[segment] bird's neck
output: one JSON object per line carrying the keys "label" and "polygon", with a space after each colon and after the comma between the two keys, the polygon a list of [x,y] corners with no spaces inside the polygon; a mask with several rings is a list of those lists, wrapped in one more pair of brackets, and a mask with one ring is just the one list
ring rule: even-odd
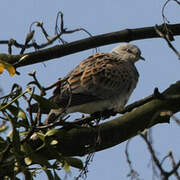
{"label": "bird's neck", "polygon": [[135,62],[134,57],[133,57],[130,55],[126,55],[123,53],[118,53],[115,51],[110,52],[113,53],[111,54],[117,57],[117,58],[123,61],[126,61],[133,65],[135,64]]}

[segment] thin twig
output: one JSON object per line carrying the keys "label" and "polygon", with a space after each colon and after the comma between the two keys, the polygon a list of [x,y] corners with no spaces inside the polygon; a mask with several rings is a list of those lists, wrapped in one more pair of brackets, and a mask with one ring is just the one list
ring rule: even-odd
{"label": "thin twig", "polygon": [[[156,166],[159,170],[161,172],[161,176],[162,176],[164,180],[168,180],[169,177],[174,174],[177,176],[175,177],[179,177],[179,175],[177,171],[177,170],[180,166],[180,161],[176,164],[173,157],[171,152],[166,156],[163,158],[161,162],[159,160],[156,155],[152,145],[149,141],[147,137],[147,134],[140,133],[140,135],[146,143],[148,147],[149,152],[150,151],[153,161],[154,162]],[[168,172],[164,170],[162,166],[164,161],[168,158],[170,157],[171,159],[173,168],[172,170]]]}
{"label": "thin twig", "polygon": [[[71,116],[63,117],[63,118],[58,116],[58,120],[54,122],[46,124],[47,125],[43,125],[35,127],[35,128],[40,130],[45,129],[51,128],[59,126],[68,127],[75,127],[79,126],[77,125],[72,122],[64,122]],[[57,119],[56,117],[55,120]]]}
{"label": "thin twig", "polygon": [[179,168],[180,163],[179,165],[177,164],[176,163],[173,155],[172,152],[169,152],[169,156],[171,160],[173,169],[174,170],[170,172],[173,174],[174,173],[177,179],[180,180],[180,176],[177,170],[177,168]]}
{"label": "thin twig", "polygon": [[165,13],[165,8],[170,1],[174,1],[175,2],[179,5],[180,5],[180,2],[177,0],[167,0],[164,4],[162,8],[162,11],[161,11],[164,23],[164,24],[169,23],[171,22],[166,18]]}
{"label": "thin twig", "polygon": [[20,54],[23,54],[26,49],[26,48],[28,44],[33,38],[35,31],[33,30],[29,32],[26,36],[25,43],[20,52]]}
{"label": "thin twig", "polygon": [[[43,22],[40,22],[36,21],[32,22],[29,28],[29,32],[26,37],[25,42],[25,44],[21,44],[16,41],[17,40],[11,39],[8,41],[9,40],[0,41],[0,44],[7,44],[8,46],[8,53],[11,54],[12,54],[12,46],[14,46],[17,48],[21,48],[21,50],[20,54],[23,54],[26,49],[34,47],[35,50],[44,48],[50,45],[56,41],[58,39],[60,40],[62,44],[68,43],[60,37],[64,34],[71,34],[79,31],[83,31],[87,33],[91,38],[92,36],[88,31],[83,28],[77,28],[73,30],[67,30],[67,28],[64,28],[64,23],[63,14],[62,12],[58,12],[56,19],[55,30],[55,35],[51,37],[47,32],[43,25]],[[35,30],[31,29],[34,25],[40,28],[47,41],[47,42],[38,45],[35,40],[34,37]],[[58,20],[59,16],[61,18],[60,21],[60,28],[59,30],[58,24]],[[30,44],[29,42],[32,40],[32,41]],[[18,64],[17,62],[16,65]]]}
{"label": "thin twig", "polygon": [[161,161],[161,167],[165,161],[166,160],[170,157],[169,152],[166,156],[165,155]]}
{"label": "thin twig", "polygon": [[82,177],[86,178],[87,177],[88,169],[88,165],[91,164],[89,163],[93,161],[93,158],[95,153],[91,153],[87,155],[85,162],[85,164],[79,175],[76,177],[75,176],[75,180],[79,180],[79,178],[84,178]]}
{"label": "thin twig", "polygon": [[62,83],[63,79],[59,78],[60,79],[56,82],[45,88],[43,89],[46,91],[51,89],[55,87],[59,84]]}
{"label": "thin twig", "polygon": [[164,171],[159,160],[158,159],[152,146],[150,142],[148,141],[147,136],[142,133],[140,133],[140,137],[142,137],[142,138],[146,143],[148,147],[148,149],[150,152],[153,159],[153,160],[160,171],[162,176],[163,175],[167,174],[168,173]]}
{"label": "thin twig", "polygon": [[139,177],[139,173],[136,171],[134,169],[131,161],[130,158],[128,150],[129,150],[129,144],[131,140],[132,139],[129,139],[126,144],[125,150],[126,160],[128,164],[130,171],[127,176],[129,177],[129,175],[132,180],[134,179],[138,179],[136,180],[140,179],[137,177]]}
{"label": "thin twig", "polygon": [[176,121],[174,122],[178,123],[176,124],[180,126],[180,119],[178,118],[174,115],[173,115],[170,117],[174,120]]}
{"label": "thin twig", "polygon": [[[31,103],[35,89],[33,86],[32,90],[32,94],[31,92],[29,99],[27,101],[29,108],[31,105]],[[28,110],[29,112],[31,125],[32,127],[34,124],[34,122],[32,112],[30,107]]]}
{"label": "thin twig", "polygon": [[159,30],[157,25],[153,28],[155,28],[155,30],[159,36],[166,40],[166,41],[168,45],[174,52],[178,57],[180,61],[180,54],[172,44],[170,41],[170,39],[173,39],[171,38],[170,38],[168,33],[164,34],[163,32]]}

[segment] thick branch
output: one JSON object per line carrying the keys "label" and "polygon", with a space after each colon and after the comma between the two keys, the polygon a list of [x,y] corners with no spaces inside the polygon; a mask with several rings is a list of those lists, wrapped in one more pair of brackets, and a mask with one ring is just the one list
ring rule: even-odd
{"label": "thick branch", "polygon": [[[53,135],[55,139],[59,142],[56,148],[56,150],[66,156],[71,156],[84,155],[91,152],[101,151],[101,150],[109,148],[127,140],[128,139],[138,134],[138,132],[150,127],[159,123],[164,123],[169,122],[170,115],[161,112],[166,112],[171,110],[172,114],[180,111],[180,81],[175,84],[171,85],[168,89],[163,92],[162,95],[165,98],[151,100],[151,101],[122,116],[116,118],[110,121],[101,124],[95,127],[77,127],[66,129],[61,129]],[[45,153],[50,159],[55,158],[49,149],[42,149],[40,153]],[[39,140],[38,139],[30,141],[35,148],[34,144],[39,145]]]}
{"label": "thick branch", "polygon": [[[19,67],[29,65],[46,61],[56,58],[62,57],[67,55],[79,52],[85,50],[105,45],[122,42],[129,42],[135,40],[147,39],[154,38],[159,38],[159,36],[155,30],[155,29],[152,25],[152,27],[139,28],[135,29],[127,29],[120,31],[104,34],[95,36],[66,44],[62,45],[58,45],[53,47],[38,51],[29,53],[22,55],[14,55],[0,54],[0,59],[15,65],[16,62],[16,67]],[[174,24],[170,25],[167,25],[168,29],[171,31],[174,36],[179,35],[180,35],[180,24]],[[162,32],[165,30],[163,25],[157,27]],[[29,55],[20,62],[17,62],[25,55]]]}

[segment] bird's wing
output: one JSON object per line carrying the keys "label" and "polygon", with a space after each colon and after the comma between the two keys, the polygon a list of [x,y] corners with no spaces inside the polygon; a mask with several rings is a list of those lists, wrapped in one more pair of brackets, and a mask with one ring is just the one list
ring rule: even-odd
{"label": "bird's wing", "polygon": [[127,61],[122,61],[117,58],[119,57],[109,53],[96,53],[83,61],[73,70],[64,78],[66,79],[63,84],[59,84],[56,88],[53,95],[50,99],[61,107],[72,106],[83,104],[94,101],[108,99],[112,97],[116,97],[117,96],[125,91],[128,91],[131,87],[132,83],[134,80],[134,73],[132,73],[132,69],[128,66]]}

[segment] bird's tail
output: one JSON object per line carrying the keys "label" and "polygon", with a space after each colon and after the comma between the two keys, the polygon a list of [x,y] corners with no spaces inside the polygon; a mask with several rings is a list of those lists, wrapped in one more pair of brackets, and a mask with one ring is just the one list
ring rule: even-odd
{"label": "bird's tail", "polygon": [[51,109],[47,107],[40,108],[40,105],[39,107],[38,103],[34,103],[36,104],[32,104],[29,108],[28,106],[27,111],[31,111],[33,113],[37,113],[39,108],[42,110],[41,111],[41,113],[44,114],[48,114],[49,113]]}

